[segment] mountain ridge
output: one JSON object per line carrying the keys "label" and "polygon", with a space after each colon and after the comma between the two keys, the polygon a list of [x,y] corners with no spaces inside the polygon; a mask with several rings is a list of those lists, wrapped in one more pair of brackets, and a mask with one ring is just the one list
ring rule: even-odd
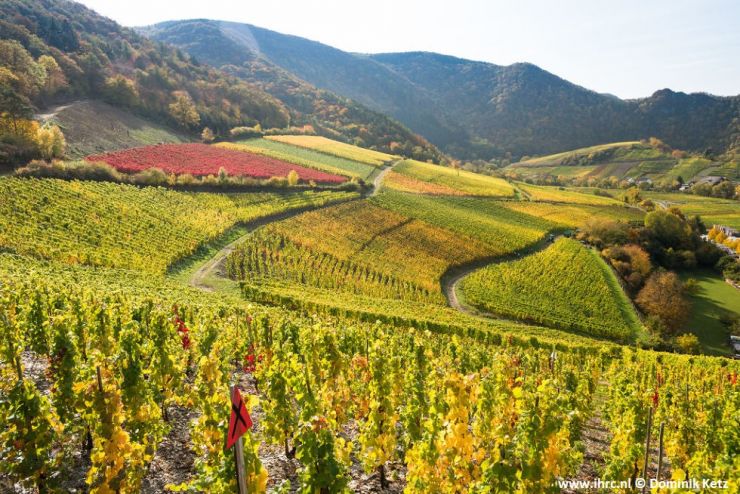
{"label": "mountain ridge", "polygon": [[[432,52],[418,51],[395,53],[361,54],[346,52],[322,43],[297,36],[281,33],[249,24],[224,21],[209,21],[235,32],[248,33],[254,41],[251,51],[316,86],[334,92],[395,118],[447,152],[467,159],[543,154],[601,143],[644,138],[655,135],[675,147],[699,151],[708,148],[724,150],[734,146],[740,139],[740,96],[716,96],[705,93],[685,93],[662,89],[645,98],[625,99],[602,94],[571,82],[528,62],[500,65]],[[148,28],[148,34],[157,39],[166,39],[168,31],[180,21],[169,21]]]}

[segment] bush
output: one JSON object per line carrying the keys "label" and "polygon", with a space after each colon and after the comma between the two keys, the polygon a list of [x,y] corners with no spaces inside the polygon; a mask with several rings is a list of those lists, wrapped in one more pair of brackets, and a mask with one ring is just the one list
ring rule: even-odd
{"label": "bush", "polygon": [[698,353],[700,349],[699,340],[697,336],[691,333],[686,333],[681,335],[676,338],[676,345],[683,353],[694,354]]}
{"label": "bush", "polygon": [[162,186],[169,185],[169,177],[165,172],[158,168],[150,168],[132,175],[130,178],[131,183],[138,185],[153,186]]}
{"label": "bush", "polygon": [[230,132],[231,137],[235,139],[243,139],[263,137],[264,133],[262,131],[261,126],[257,125],[253,127],[236,127],[231,129]]}
{"label": "bush", "polygon": [[45,178],[57,178],[67,180],[80,180],[109,181],[118,182],[125,181],[125,176],[106,163],[100,162],[90,162],[84,160],[71,162],[54,161],[50,163],[42,161],[33,161],[26,166],[15,171],[16,176],[31,176]]}

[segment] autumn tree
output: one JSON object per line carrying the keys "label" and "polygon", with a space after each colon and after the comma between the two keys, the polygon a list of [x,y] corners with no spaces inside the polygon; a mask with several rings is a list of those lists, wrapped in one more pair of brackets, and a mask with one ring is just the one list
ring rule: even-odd
{"label": "autumn tree", "polygon": [[51,97],[68,86],[67,78],[57,62],[52,56],[46,55],[42,55],[38,60],[38,64],[44,69],[45,75],[45,82],[42,91],[45,97]]}
{"label": "autumn tree", "polygon": [[139,94],[135,82],[121,75],[116,75],[106,79],[103,90],[103,94],[106,100],[112,104],[131,107],[138,105],[139,101]]}
{"label": "autumn tree", "polygon": [[37,138],[37,143],[40,155],[43,159],[50,160],[56,158],[62,158],[64,155],[66,147],[66,142],[63,134],[59,127],[55,125],[47,125],[38,129]]}
{"label": "autumn tree", "polygon": [[214,134],[210,128],[209,127],[205,127],[202,131],[201,136],[201,138],[204,143],[209,143],[213,142],[215,138]]}
{"label": "autumn tree", "polygon": [[173,94],[175,101],[168,106],[170,114],[177,124],[185,128],[192,128],[198,125],[200,121],[200,117],[190,96],[184,91],[175,91]]}
{"label": "autumn tree", "polygon": [[663,324],[670,334],[674,334],[681,329],[689,317],[691,305],[685,296],[685,291],[682,283],[677,275],[672,272],[658,271],[649,278],[635,300],[638,306],[647,314],[657,317]]}

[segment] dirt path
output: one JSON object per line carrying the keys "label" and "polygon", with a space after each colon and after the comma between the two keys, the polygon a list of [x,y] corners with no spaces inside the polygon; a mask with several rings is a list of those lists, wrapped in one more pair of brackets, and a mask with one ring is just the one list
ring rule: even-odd
{"label": "dirt path", "polygon": [[374,196],[377,195],[382,187],[382,182],[386,174],[391,171],[397,162],[395,162],[383,168],[383,169],[375,178],[373,182],[373,190],[370,196]]}
{"label": "dirt path", "polygon": [[[215,291],[215,288],[207,283],[208,278],[215,273],[220,276],[225,276],[225,271],[224,267],[225,261],[229,254],[233,252],[237,246],[243,242],[257,230],[266,225],[274,222],[281,221],[306,212],[339,204],[344,201],[340,201],[319,207],[310,206],[266,216],[251,222],[246,225],[248,232],[227,245],[217,252],[216,255],[203,264],[198,270],[193,273],[188,282],[190,286],[206,291],[211,292]],[[349,199],[350,202],[359,199]]]}
{"label": "dirt path", "polygon": [[35,117],[38,120],[44,122],[56,116],[60,112],[82,101],[74,101],[69,103],[57,106],[50,108],[43,113],[36,114]]}
{"label": "dirt path", "polygon": [[[226,259],[235,249],[240,244],[253,234],[255,230],[270,223],[280,221],[303,213],[312,210],[321,208],[308,207],[268,216],[247,224],[248,231],[249,232],[225,246],[215,254],[216,255],[203,264],[190,278],[188,284],[193,287],[206,291],[211,292],[215,291],[215,287],[207,283],[208,278],[215,274],[224,278],[225,274],[224,264]],[[375,178],[373,182],[373,189],[369,196],[373,196],[377,194],[382,186],[383,177],[397,164],[395,162],[390,165],[385,167]]]}

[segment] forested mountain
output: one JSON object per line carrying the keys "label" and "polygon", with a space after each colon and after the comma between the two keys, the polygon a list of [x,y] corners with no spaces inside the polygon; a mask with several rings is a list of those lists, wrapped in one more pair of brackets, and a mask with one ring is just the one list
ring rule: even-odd
{"label": "forested mountain", "polygon": [[[439,151],[425,140],[387,117],[342,98],[317,89],[276,67],[265,63],[222,71],[200,62],[177,47],[157,42],[101,16],[80,4],[65,0],[4,0],[0,5],[0,103],[8,120],[29,119],[34,109],[82,98],[102,99],[114,105],[192,133],[198,132],[207,126],[217,134],[226,135],[234,127],[260,125],[263,129],[313,125],[316,132],[335,138],[423,159],[440,158]],[[3,139],[1,154],[23,160],[23,139]]]}
{"label": "forested mountain", "polygon": [[466,158],[490,158],[510,152],[516,156],[549,153],[601,143],[657,136],[675,148],[724,151],[740,138],[740,97],[718,97],[705,94],[683,94],[664,89],[645,99],[623,100],[577,86],[531,64],[497,65],[424,52],[369,55],[352,54],[312,41],[248,25],[214,21],[200,24],[219,29],[219,43],[189,43],[194,38],[181,36],[179,30],[184,23],[193,28],[192,21],[175,21],[148,28],[146,32],[155,38],[170,41],[196,54],[202,62],[223,64],[227,53],[249,51],[251,59],[271,62],[314,85],[340,94],[394,117],[448,152]]}
{"label": "forested mountain", "polygon": [[163,42],[181,47],[196,59],[217,67],[262,89],[283,102],[290,112],[292,124],[296,126],[311,125],[321,135],[351,142],[355,144],[408,155],[422,160],[431,159],[438,160],[442,157],[435,148],[426,141],[386,115],[370,109],[362,104],[362,98],[340,96],[332,92],[332,88],[320,89],[287,70],[258,55],[260,45],[251,33],[251,28],[243,24],[199,19],[169,22],[138,29],[141,33]]}
{"label": "forested mountain", "polygon": [[20,104],[41,106],[57,100],[81,97],[100,97],[119,106],[126,106],[184,129],[196,130],[206,125],[217,131],[226,131],[233,126],[261,124],[266,127],[284,127],[290,123],[288,111],[280,101],[256,87],[206,66],[194,63],[179,49],[154,42],[97,14],[80,4],[63,0],[5,0],[0,5],[0,65],[7,76],[2,79],[3,97],[16,100]]}

